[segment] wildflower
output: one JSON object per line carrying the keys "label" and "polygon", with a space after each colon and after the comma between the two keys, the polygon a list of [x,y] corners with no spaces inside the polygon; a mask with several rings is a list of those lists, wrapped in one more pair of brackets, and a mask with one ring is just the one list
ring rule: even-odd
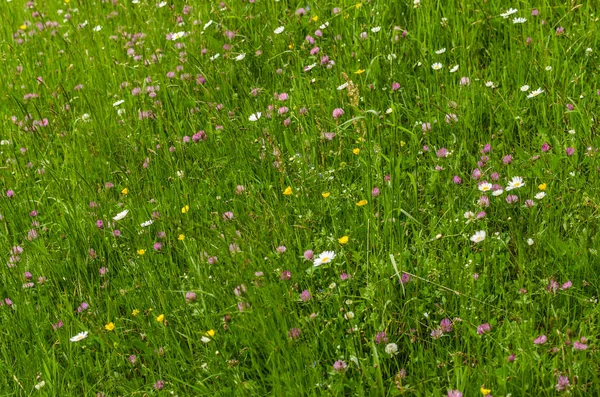
{"label": "wildflower", "polygon": [[398,354],[398,348],[397,344],[394,343],[390,343],[386,345],[385,350],[386,353],[391,355],[393,356]]}
{"label": "wildflower", "polygon": [[339,243],[343,245],[348,243],[349,238],[348,236],[344,236],[338,239],[338,241]]}
{"label": "wildflower", "polygon": [[510,204],[516,203],[518,200],[518,196],[514,195],[507,195],[506,200],[507,203]]}
{"label": "wildflower", "polygon": [[531,92],[527,97],[528,98],[532,98],[537,96],[543,93],[545,91],[540,88],[538,88],[538,89]]}
{"label": "wildflower", "polygon": [[303,302],[309,301],[311,299],[311,295],[309,291],[308,290],[304,290],[301,294],[300,297]]}
{"label": "wildflower", "polygon": [[334,119],[338,119],[339,118],[344,114],[344,110],[340,108],[337,108],[333,110],[332,114]]}
{"label": "wildflower", "polygon": [[447,397],[463,397],[463,395],[460,391],[456,390],[449,390],[447,394]]}
{"label": "wildflower", "polygon": [[566,155],[568,156],[572,156],[574,154],[575,150],[573,147],[568,147],[566,150]]}
{"label": "wildflower", "polygon": [[382,343],[387,343],[388,341],[388,339],[385,332],[382,331],[377,333],[375,339],[375,343],[378,344]]}
{"label": "wildflower", "polygon": [[110,323],[106,324],[104,328],[108,331],[113,331],[115,327],[115,324],[112,322],[108,322]]}
{"label": "wildflower", "polygon": [[527,20],[526,18],[520,17],[518,18],[514,18],[512,22],[514,23],[512,24],[521,24],[526,22]]}
{"label": "wildflower", "polygon": [[510,8],[510,9],[505,12],[506,13],[501,14],[502,17],[506,19],[508,19],[509,16],[517,12],[519,10]]}
{"label": "wildflower", "polygon": [[573,349],[579,351],[585,350],[589,347],[585,344],[577,341],[573,343]]}
{"label": "wildflower", "polygon": [[118,221],[123,219],[128,214],[129,210],[124,210],[113,217],[113,220]]}
{"label": "wildflower", "polygon": [[481,392],[483,396],[487,396],[491,393],[491,389],[487,389],[482,386],[480,389],[480,393]]}
{"label": "wildflower", "polygon": [[531,246],[534,244],[534,240],[530,238],[527,239],[527,243],[530,247]]}
{"label": "wildflower", "polygon": [[289,185],[283,192],[283,194],[288,196],[293,194],[292,189]]}
{"label": "wildflower", "polygon": [[540,335],[540,336],[536,338],[533,342],[534,344],[539,345],[543,344],[547,342],[547,338],[546,335]]}
{"label": "wildflower", "polygon": [[480,335],[484,334],[491,331],[491,326],[487,323],[486,323],[479,325],[477,328],[477,333]]}
{"label": "wildflower", "polygon": [[433,70],[439,70],[444,66],[440,63],[433,63],[435,64],[431,64],[433,65],[431,66]]}
{"label": "wildflower", "polygon": [[572,287],[573,284],[572,281],[568,280],[570,281],[565,282],[561,287],[562,290],[566,290]]}
{"label": "wildflower", "polygon": [[139,254],[140,256],[145,254],[146,250],[144,249],[138,249],[137,252],[138,256]]}
{"label": "wildflower", "polygon": [[178,237],[178,241],[183,241],[185,239],[185,235],[183,234],[179,234]]}
{"label": "wildflower", "polygon": [[154,383],[153,388],[156,390],[160,390],[164,388],[164,381],[158,379],[156,383]]}
{"label": "wildflower", "polygon": [[303,255],[306,260],[312,260],[314,256],[314,252],[311,250],[306,250]]}
{"label": "wildflower", "polygon": [[215,337],[213,336],[217,333],[212,329],[210,330],[208,330],[205,334],[205,335],[211,337]]}
{"label": "wildflower", "polygon": [[478,189],[483,192],[486,192],[492,189],[492,184],[486,181],[484,181],[478,184]]}
{"label": "wildflower", "polygon": [[160,315],[156,317],[156,321],[160,323],[164,322],[165,316],[164,314],[160,314]]}
{"label": "wildflower", "polygon": [[284,26],[281,26],[277,28],[274,31],[274,33],[278,35],[282,33],[284,30],[285,29]]}
{"label": "wildflower", "polygon": [[298,328],[291,328],[288,332],[288,338],[294,340],[295,340],[299,339],[301,334],[301,330]]}
{"label": "wildflower", "polygon": [[78,342],[84,339],[88,336],[88,332],[86,331],[79,333],[76,335],[70,338],[70,341],[73,342]]}
{"label": "wildflower", "polygon": [[342,372],[346,371],[348,366],[344,361],[340,360],[337,360],[333,365],[334,370],[339,373]]}
{"label": "wildflower", "polygon": [[134,309],[131,314],[133,317],[137,316],[140,312],[140,310],[136,309]]}
{"label": "wildflower", "polygon": [[321,194],[323,198],[326,198],[330,196],[330,192],[324,192]]}
{"label": "wildflower", "polygon": [[127,195],[129,192],[128,188],[126,187],[124,189],[123,188],[121,192],[123,195]]}
{"label": "wildflower", "polygon": [[452,331],[452,322],[450,319],[446,318],[440,321],[440,329],[444,332],[448,333]]}
{"label": "wildflower", "polygon": [[365,72],[365,70],[363,69],[359,69],[353,73],[357,74],[361,74]]}
{"label": "wildflower", "polygon": [[486,232],[482,230],[481,231],[477,231],[470,239],[472,242],[477,243],[482,242],[486,237]]}
{"label": "wildflower", "polygon": [[249,116],[248,120],[252,122],[254,122],[261,118],[262,113],[260,111]]}
{"label": "wildflower", "polygon": [[554,387],[558,390],[556,391],[562,391],[570,387],[570,382],[568,377],[564,376],[559,376],[557,385]]}
{"label": "wildflower", "polygon": [[323,251],[314,261],[314,266],[320,266],[322,265],[330,262],[335,258],[336,254],[332,251]]}
{"label": "wildflower", "polygon": [[368,201],[364,199],[356,203],[356,207],[357,206],[361,207],[366,205],[367,203],[368,205]]}
{"label": "wildflower", "polygon": [[511,181],[508,184],[506,188],[507,192],[508,191],[525,186],[525,184],[522,177],[516,176],[517,177],[513,177]]}
{"label": "wildflower", "polygon": [[288,270],[286,270],[281,273],[280,278],[282,280],[289,280],[291,277],[291,272]]}
{"label": "wildflower", "polygon": [[189,205],[185,205],[185,206],[181,208],[181,212],[182,214],[186,214],[189,211],[190,207]]}

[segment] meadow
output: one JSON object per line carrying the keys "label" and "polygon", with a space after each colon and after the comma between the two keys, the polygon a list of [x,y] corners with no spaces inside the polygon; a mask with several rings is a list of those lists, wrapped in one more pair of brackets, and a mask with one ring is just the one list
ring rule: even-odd
{"label": "meadow", "polygon": [[0,290],[0,396],[430,396],[434,397],[600,395],[600,305],[598,116],[600,112],[600,4],[594,1],[406,0],[234,0],[228,1],[76,0],[46,1],[2,0],[0,25],[0,251],[3,263]]}

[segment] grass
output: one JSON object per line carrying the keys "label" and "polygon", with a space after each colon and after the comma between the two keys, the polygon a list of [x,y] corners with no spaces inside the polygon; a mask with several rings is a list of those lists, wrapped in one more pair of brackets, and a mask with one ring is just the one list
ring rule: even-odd
{"label": "grass", "polygon": [[[168,3],[112,1],[29,2],[15,0],[0,4],[2,69],[0,113],[0,252],[7,264],[2,273],[0,395],[224,395],[322,395],[511,396],[591,395],[600,394],[598,340],[600,320],[598,262],[600,183],[598,178],[599,40],[595,2],[519,1],[511,5],[519,11],[503,19],[509,5],[496,0],[470,2],[423,0],[417,8],[412,1],[330,2],[255,1]],[[315,267],[308,251],[336,253],[332,261]],[[515,177],[522,177],[523,186],[510,190]],[[69,339],[86,330],[88,336],[74,343]],[[482,241],[472,242],[478,230],[487,233]]]}

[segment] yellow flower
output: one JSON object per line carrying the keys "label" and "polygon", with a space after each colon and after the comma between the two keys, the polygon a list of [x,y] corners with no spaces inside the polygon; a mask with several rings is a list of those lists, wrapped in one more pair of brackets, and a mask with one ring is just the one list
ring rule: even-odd
{"label": "yellow flower", "polygon": [[541,183],[543,184],[538,185],[538,189],[543,191],[544,190],[546,189],[547,185],[546,183]]}
{"label": "yellow flower", "polygon": [[137,252],[138,255],[144,255],[146,251],[145,249],[138,249]]}
{"label": "yellow flower", "polygon": [[294,48],[294,44],[292,43],[293,44],[289,44],[288,47],[290,50]]}
{"label": "yellow flower", "polygon": [[367,200],[363,199],[356,203],[357,206],[361,207],[367,204],[368,202]]}
{"label": "yellow flower", "polygon": [[181,213],[186,214],[189,210],[190,209],[189,205],[185,205],[183,208],[182,206]]}
{"label": "yellow flower", "polygon": [[113,331],[115,327],[115,324],[113,322],[109,322],[109,323],[105,325],[105,329],[108,331]]}
{"label": "yellow flower", "polygon": [[180,234],[178,237],[179,242],[180,241],[183,241],[185,239],[185,235],[184,234]]}
{"label": "yellow flower", "polygon": [[211,329],[211,330],[208,331],[204,334],[207,336],[213,337],[215,335],[215,331]]}
{"label": "yellow flower", "polygon": [[355,7],[356,7],[356,9],[360,8],[362,5],[362,3],[357,3]]}
{"label": "yellow flower", "polygon": [[348,243],[349,238],[348,236],[344,236],[338,239],[338,241],[339,243],[343,245]]}
{"label": "yellow flower", "polygon": [[27,29],[27,25],[24,24],[19,27],[21,30],[26,30]]}
{"label": "yellow flower", "polygon": [[358,148],[354,148],[352,152],[354,153],[352,154],[358,155],[360,153],[360,149]]}
{"label": "yellow flower", "polygon": [[160,314],[160,315],[156,317],[156,321],[161,323],[163,322],[165,317],[164,314]]}
{"label": "yellow flower", "polygon": [[289,185],[283,192],[284,195],[292,195],[293,191],[292,193],[292,189]]}
{"label": "yellow flower", "polygon": [[314,22],[318,21],[319,17],[315,15],[316,16],[312,17],[312,21],[314,21]]}
{"label": "yellow flower", "polygon": [[364,69],[360,69],[356,71],[355,74],[361,74],[365,72],[365,71]]}
{"label": "yellow flower", "polygon": [[131,314],[131,315],[135,317],[136,316],[141,312],[138,309],[134,309]]}
{"label": "yellow flower", "polygon": [[402,141],[400,141],[401,148],[402,147],[406,145],[406,142]]}
{"label": "yellow flower", "polygon": [[480,390],[481,394],[485,396],[491,393],[491,389],[486,389],[482,386]]}
{"label": "yellow flower", "polygon": [[65,4],[66,2],[67,4],[71,1],[69,0],[65,0]]}
{"label": "yellow flower", "polygon": [[323,192],[322,195],[323,198],[328,198],[330,196],[330,192]]}
{"label": "yellow flower", "polygon": [[127,195],[129,191],[127,187],[126,187],[120,192],[124,195]]}

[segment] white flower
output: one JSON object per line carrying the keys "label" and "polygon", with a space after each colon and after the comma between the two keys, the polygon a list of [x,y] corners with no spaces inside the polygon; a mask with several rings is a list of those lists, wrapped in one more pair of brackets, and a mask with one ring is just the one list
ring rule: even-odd
{"label": "white flower", "polygon": [[528,98],[532,98],[537,96],[543,93],[545,91],[540,88],[538,88],[538,89],[531,92],[527,97]]}
{"label": "white flower", "polygon": [[329,25],[329,22],[325,22],[324,24],[320,25],[320,29],[322,30],[326,29]]}
{"label": "white flower", "polygon": [[213,20],[209,20],[209,22],[208,22],[204,25],[203,30],[205,30],[210,26],[212,25],[214,21]]}
{"label": "white flower", "polygon": [[185,31],[181,31],[172,34],[171,39],[173,41],[178,39],[184,36],[185,35]]}
{"label": "white flower", "polygon": [[440,63],[435,63],[430,67],[433,67],[431,68],[435,70],[439,70],[444,66]]}
{"label": "white flower", "polygon": [[124,103],[126,101],[122,100],[117,100],[119,101],[114,102],[112,106],[115,107],[116,107]]}
{"label": "white flower", "polygon": [[211,57],[210,58],[211,61],[213,61],[219,57],[221,55],[218,53],[216,54]]}
{"label": "white flower", "polygon": [[398,353],[398,346],[394,343],[390,343],[386,345],[385,350],[386,353],[392,355],[397,355]]}
{"label": "white flower", "polygon": [[347,82],[337,87],[337,90],[345,90],[343,89],[347,88],[348,84]]}
{"label": "white flower", "polygon": [[245,53],[242,53],[237,56],[235,58],[236,61],[240,61],[244,59],[246,55]]}
{"label": "white flower", "polygon": [[88,22],[86,19],[80,26],[83,27],[87,26]]}
{"label": "white flower", "polygon": [[511,15],[517,12],[519,10],[510,8],[510,9],[505,12],[506,13],[501,14],[502,17],[506,19]]}
{"label": "white flower", "polygon": [[456,65],[450,69],[450,73],[455,73],[457,70],[458,72],[459,66],[460,65]]}
{"label": "white flower", "polygon": [[531,246],[534,244],[534,240],[530,238],[527,239],[527,243],[530,247]]}
{"label": "white flower", "polygon": [[439,55],[444,53],[446,52],[446,48],[442,48],[439,50],[435,51],[435,53]]}
{"label": "white flower", "polygon": [[97,25],[97,26],[93,28],[93,31],[98,32],[102,30],[102,26],[101,25]]}
{"label": "white flower", "polygon": [[319,266],[330,262],[334,259],[336,255],[333,251],[323,251],[314,261],[314,266]]}
{"label": "white flower", "polygon": [[576,134],[576,131],[572,129],[568,131],[569,134],[574,135]]}
{"label": "white flower", "polygon": [[385,112],[386,114],[390,114],[394,111],[393,110],[392,108],[388,108]]}
{"label": "white flower", "polygon": [[153,224],[153,220],[149,220],[147,221],[146,221],[140,224],[141,227],[147,227]]}
{"label": "white flower", "polygon": [[160,8],[161,8],[167,5],[167,2],[162,2],[158,4],[157,7]]}
{"label": "white flower", "polygon": [[132,2],[131,0],[132,4],[138,4],[139,2],[139,0],[132,0]]}
{"label": "white flower", "polygon": [[520,90],[523,92],[525,92],[529,90],[530,86],[528,85],[524,85],[520,87]]}
{"label": "white flower", "polygon": [[249,116],[249,121],[253,121],[252,122],[256,121],[261,118],[262,113],[261,112],[257,112]]}
{"label": "white flower", "polygon": [[552,70],[552,66],[546,66],[545,69],[547,71],[551,71]]}
{"label": "white flower", "polygon": [[514,23],[512,24],[521,24],[526,22],[527,20],[526,18],[520,17],[518,18],[514,18],[512,22]]}
{"label": "white flower", "polygon": [[518,176],[516,176],[512,178],[512,179],[508,184],[506,188],[507,192],[508,191],[525,186],[525,183],[523,182],[523,178]]}
{"label": "white flower", "polygon": [[124,210],[113,217],[113,220],[118,221],[123,219],[128,214],[129,210]]}
{"label": "white flower", "polygon": [[481,231],[477,231],[474,235],[470,237],[470,240],[475,243],[478,243],[483,241],[486,237],[486,232],[482,230]]}
{"label": "white flower", "polygon": [[593,53],[593,49],[592,48],[588,48],[584,51],[586,51],[586,55],[589,55],[587,56],[591,55],[592,51]]}
{"label": "white flower", "polygon": [[495,84],[491,81],[487,81],[485,84],[486,87],[491,88],[495,88]]}
{"label": "white flower", "polygon": [[492,195],[496,197],[502,195],[504,191],[503,189],[498,189],[494,191],[493,190]]}
{"label": "white flower", "polygon": [[380,31],[381,29],[381,27],[374,27],[370,30],[374,33],[376,33]]}
{"label": "white flower", "polygon": [[123,109],[121,108],[117,110],[118,115],[121,116],[125,113],[125,109]]}
{"label": "white flower", "polygon": [[475,215],[472,211],[468,211],[464,213],[464,218],[466,219],[470,219],[476,216]]}
{"label": "white flower", "polygon": [[205,344],[210,342],[211,340],[211,339],[205,336],[202,336],[201,339],[202,342],[205,343]]}
{"label": "white flower", "polygon": [[541,192],[537,193],[534,197],[539,200],[543,199],[546,195],[546,193],[544,192]]}
{"label": "white flower", "polygon": [[478,187],[479,190],[483,192],[486,192],[492,189],[493,185],[491,183],[487,182],[483,183],[481,183]]}
{"label": "white flower", "polygon": [[344,315],[345,320],[346,319],[347,320],[351,320],[355,318],[355,314],[351,311],[350,311],[348,312]]}
{"label": "white flower", "polygon": [[88,332],[86,331],[84,331],[70,338],[70,341],[73,342],[78,342],[84,339],[88,336]]}
{"label": "white flower", "polygon": [[276,34],[281,34],[284,30],[285,29],[284,26],[281,26],[277,28],[274,30],[275,35]]}
{"label": "white flower", "polygon": [[37,390],[39,390],[45,386],[45,381],[42,380],[33,387]]}
{"label": "white flower", "polygon": [[420,0],[414,0],[413,2],[414,8],[416,8],[420,7],[421,3],[420,5]]}

